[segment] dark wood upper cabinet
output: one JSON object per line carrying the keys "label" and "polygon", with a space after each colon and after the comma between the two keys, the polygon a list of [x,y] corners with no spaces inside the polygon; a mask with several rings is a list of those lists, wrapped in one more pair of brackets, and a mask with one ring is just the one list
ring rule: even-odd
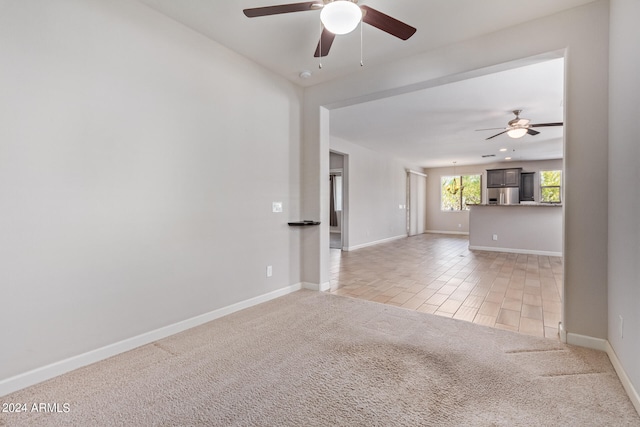
{"label": "dark wood upper cabinet", "polygon": [[520,187],[520,180],[521,168],[510,168],[508,169],[495,169],[487,170],[487,188],[514,187]]}
{"label": "dark wood upper cabinet", "polygon": [[487,188],[491,188],[502,187],[504,183],[504,170],[487,170]]}
{"label": "dark wood upper cabinet", "polygon": [[520,184],[520,176],[521,170],[519,169],[507,169],[506,171],[505,169],[504,185],[507,187],[518,187]]}
{"label": "dark wood upper cabinet", "polygon": [[535,201],[534,188],[535,172],[522,172],[521,174],[520,197],[520,201]]}

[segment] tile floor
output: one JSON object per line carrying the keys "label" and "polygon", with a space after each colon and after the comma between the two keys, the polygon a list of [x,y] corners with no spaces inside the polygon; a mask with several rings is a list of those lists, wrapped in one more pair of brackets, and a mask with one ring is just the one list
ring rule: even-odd
{"label": "tile floor", "polygon": [[331,234],[330,232],[330,248],[335,249],[333,248],[338,249],[342,248],[341,232],[340,234],[340,232],[334,233],[336,232],[332,232]]}
{"label": "tile floor", "polygon": [[488,326],[557,339],[561,308],[563,272],[562,257],[556,257],[469,250],[467,236],[424,234],[347,252],[331,248],[331,293],[364,299],[472,322]]}

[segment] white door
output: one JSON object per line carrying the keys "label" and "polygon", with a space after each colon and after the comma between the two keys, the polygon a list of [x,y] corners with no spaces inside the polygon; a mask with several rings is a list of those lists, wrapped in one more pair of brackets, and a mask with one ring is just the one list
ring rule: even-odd
{"label": "white door", "polygon": [[425,229],[426,211],[426,175],[415,171],[407,170],[407,225],[408,235],[411,236],[424,233]]}

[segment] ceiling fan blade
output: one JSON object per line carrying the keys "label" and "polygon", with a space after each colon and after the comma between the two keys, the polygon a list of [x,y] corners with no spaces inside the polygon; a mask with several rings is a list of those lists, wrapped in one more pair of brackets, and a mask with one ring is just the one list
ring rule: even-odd
{"label": "ceiling fan blade", "polygon": [[320,6],[324,4],[320,1],[313,1],[309,2],[286,4],[246,9],[243,10],[245,16],[251,18],[279,14],[304,11],[310,10],[314,10],[313,5],[317,5]]}
{"label": "ceiling fan blade", "polygon": [[540,132],[537,131],[529,128],[528,130],[527,128],[527,133],[530,135],[534,136],[540,133]]}
{"label": "ceiling fan blade", "polygon": [[508,132],[508,130],[504,130],[504,131],[487,138],[484,140],[488,140],[503,134],[507,132]]}
{"label": "ceiling fan blade", "polygon": [[406,40],[412,36],[416,32],[416,28],[369,7],[364,5],[360,6],[363,11],[363,22],[364,22],[401,39]]}
{"label": "ceiling fan blade", "polygon": [[323,29],[321,36],[315,52],[313,57],[317,57],[321,56],[324,57],[328,55],[330,49],[333,42],[335,38],[335,34],[332,33],[326,29]]}
{"label": "ceiling fan blade", "polygon": [[563,126],[563,122],[557,122],[555,123],[550,123],[532,124],[528,126],[530,127],[544,127],[559,126]]}

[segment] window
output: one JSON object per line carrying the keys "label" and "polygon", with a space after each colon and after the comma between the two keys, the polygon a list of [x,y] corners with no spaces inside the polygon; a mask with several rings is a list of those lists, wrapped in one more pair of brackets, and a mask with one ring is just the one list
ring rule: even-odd
{"label": "window", "polygon": [[443,176],[441,179],[441,210],[446,211],[454,211],[469,210],[469,204],[477,204],[481,203],[481,175],[461,175],[459,176]]}
{"label": "window", "polygon": [[540,171],[540,190],[541,194],[540,201],[543,203],[561,203],[562,170],[551,170],[549,171]]}

